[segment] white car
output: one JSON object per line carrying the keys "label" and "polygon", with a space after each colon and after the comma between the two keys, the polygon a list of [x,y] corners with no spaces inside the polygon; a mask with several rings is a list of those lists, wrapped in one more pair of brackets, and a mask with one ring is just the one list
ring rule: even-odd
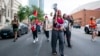
{"label": "white car", "polygon": [[[84,30],[86,34],[90,34],[91,32],[91,28],[90,30],[89,25],[85,25]],[[96,19],[97,26],[97,30],[99,36],[100,34],[100,18],[98,19]]]}

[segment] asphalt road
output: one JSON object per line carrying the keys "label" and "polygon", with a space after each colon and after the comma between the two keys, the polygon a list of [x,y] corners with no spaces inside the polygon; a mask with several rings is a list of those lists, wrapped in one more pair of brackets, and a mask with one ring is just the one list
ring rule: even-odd
{"label": "asphalt road", "polygon": [[[37,43],[33,44],[32,40],[33,42],[33,40],[31,32],[29,33],[25,35],[24,35],[17,40],[17,42],[13,42],[13,39],[6,39],[0,40],[0,56],[52,56],[51,51],[51,45],[50,40],[48,43],[45,36],[43,33],[42,33],[38,35],[39,39],[39,41]],[[91,39],[91,35],[87,34],[84,33],[83,29],[72,29],[72,37],[71,41],[72,45],[72,48],[68,48],[67,46],[67,42],[65,45],[65,47],[64,52],[65,56],[100,56],[100,36],[97,37],[95,42],[92,42]],[[59,47],[57,44],[57,50],[59,54],[58,47]],[[59,55],[60,54],[56,55],[59,56]]]}

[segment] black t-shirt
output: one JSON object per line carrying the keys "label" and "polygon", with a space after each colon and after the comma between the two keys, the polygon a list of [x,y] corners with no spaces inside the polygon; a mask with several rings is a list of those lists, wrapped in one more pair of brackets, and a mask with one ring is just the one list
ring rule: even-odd
{"label": "black t-shirt", "polygon": [[71,22],[71,26],[72,26],[74,22],[73,21],[72,19],[68,18],[67,20],[68,20],[70,24]]}
{"label": "black t-shirt", "polygon": [[[16,21],[13,20],[12,22],[12,27],[14,28],[18,28],[18,20]],[[16,24],[14,23],[13,22],[16,22]]]}

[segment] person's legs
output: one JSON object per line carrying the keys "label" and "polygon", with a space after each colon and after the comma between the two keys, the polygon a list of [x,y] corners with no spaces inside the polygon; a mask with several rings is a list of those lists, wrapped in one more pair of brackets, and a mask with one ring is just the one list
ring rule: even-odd
{"label": "person's legs", "polygon": [[13,29],[14,33],[14,43],[17,39],[17,33],[18,35],[17,29]]}
{"label": "person's legs", "polygon": [[45,31],[45,34],[48,39],[49,37],[49,31]]}
{"label": "person's legs", "polygon": [[92,41],[96,41],[95,40],[96,34],[97,36],[96,30],[93,30],[92,33]]}
{"label": "person's legs", "polygon": [[37,25],[37,32],[40,32],[40,27],[41,26]]}
{"label": "person's legs", "polygon": [[59,39],[59,51],[61,56],[64,56],[64,35],[63,31],[59,31],[58,37]]}
{"label": "person's legs", "polygon": [[32,31],[33,37],[33,43],[37,42],[36,41],[36,35],[35,31]]}
{"label": "person's legs", "polygon": [[32,31],[33,37],[34,41],[35,39],[35,31]]}
{"label": "person's legs", "polygon": [[65,42],[66,38],[65,40],[66,36],[66,31],[64,31],[64,44]]}
{"label": "person's legs", "polygon": [[71,36],[71,32],[69,31],[67,31],[66,35],[68,46],[69,47],[71,47],[71,42],[70,44]]}
{"label": "person's legs", "polygon": [[38,38],[37,31],[35,31],[35,38],[37,42],[38,40]]}
{"label": "person's legs", "polygon": [[44,31],[45,33],[45,35],[47,39],[48,42],[49,40],[49,31]]}
{"label": "person's legs", "polygon": [[39,32],[41,32],[40,28],[41,29],[40,25],[39,24]]}
{"label": "person's legs", "polygon": [[36,38],[38,38],[37,30],[36,29],[35,34]]}
{"label": "person's legs", "polygon": [[51,42],[52,52],[53,54],[57,54],[56,48],[57,42],[57,31],[56,30],[52,30],[52,35]]}

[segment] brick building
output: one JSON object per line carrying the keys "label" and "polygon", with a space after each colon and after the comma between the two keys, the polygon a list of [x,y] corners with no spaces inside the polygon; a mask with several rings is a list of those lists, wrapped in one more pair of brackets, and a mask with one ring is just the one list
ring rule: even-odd
{"label": "brick building", "polygon": [[[98,2],[93,2],[82,6],[77,8],[77,9],[73,11],[75,12],[71,14],[73,17],[75,22],[77,22],[83,26],[87,24],[88,24],[89,18],[93,16],[94,17],[97,19],[98,18],[100,18],[100,1],[96,1]],[[85,9],[84,10],[84,8],[85,8]]]}

